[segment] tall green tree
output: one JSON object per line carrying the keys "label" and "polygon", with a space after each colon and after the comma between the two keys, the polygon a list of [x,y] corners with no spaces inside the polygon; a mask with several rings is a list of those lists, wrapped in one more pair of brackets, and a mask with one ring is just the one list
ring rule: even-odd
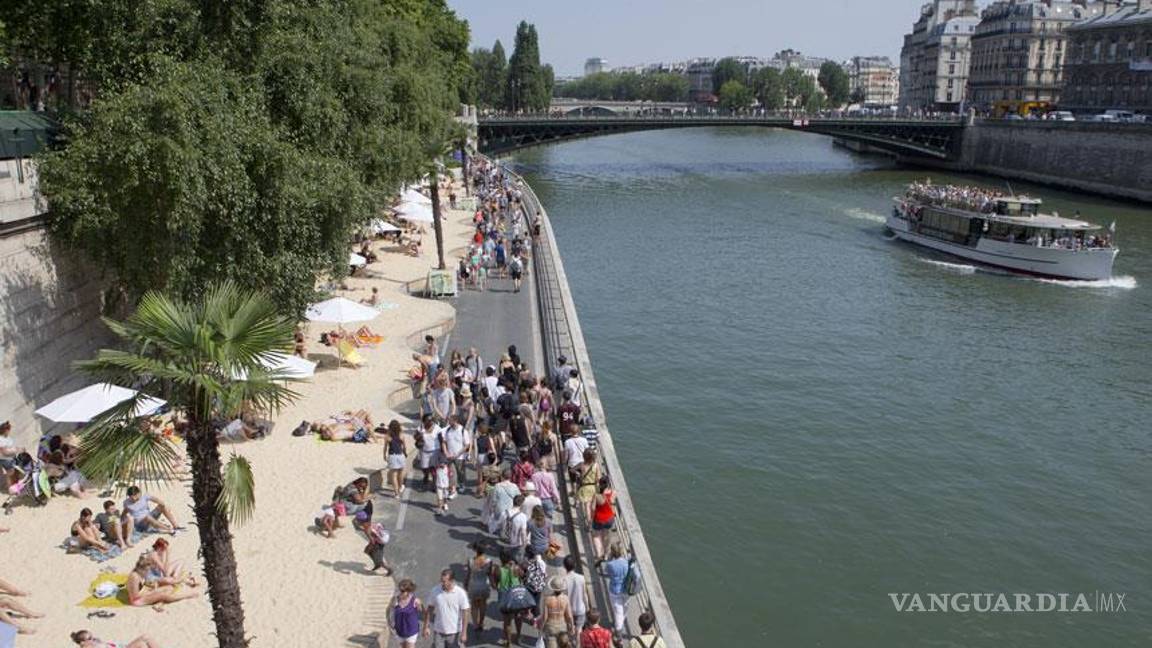
{"label": "tall green tree", "polygon": [[545,94],[545,81],[540,64],[537,32],[534,26],[523,20],[518,26],[512,55],[509,60],[505,108],[513,112],[541,112],[547,110],[549,95]]}
{"label": "tall green tree", "polygon": [[771,67],[764,67],[756,72],[753,79],[753,90],[762,107],[767,110],[780,110],[785,104],[785,93],[784,80],[779,70]]}
{"label": "tall green tree", "polygon": [[690,86],[686,78],[682,75],[665,72],[646,74],[642,77],[642,83],[641,94],[643,99],[651,101],[672,102],[684,102],[688,100]]}
{"label": "tall green tree", "polygon": [[839,107],[846,103],[850,97],[850,84],[848,76],[842,66],[831,61],[826,61],[821,66],[818,76],[818,81],[827,99],[828,106]]}
{"label": "tall green tree", "polygon": [[713,92],[718,95],[723,85],[729,81],[735,80],[746,86],[748,85],[748,77],[747,68],[733,57],[727,57],[719,60],[714,67],[712,73]]}
{"label": "tall green tree", "polygon": [[825,105],[825,98],[817,84],[810,76],[804,75],[799,86],[799,93],[797,97],[797,105],[801,107],[808,113],[815,112],[821,110]]}
{"label": "tall green tree", "polygon": [[737,113],[747,109],[751,106],[755,98],[752,90],[743,84],[736,80],[728,80],[720,89],[718,97],[719,103],[721,107],[733,113]]}
{"label": "tall green tree", "polygon": [[476,95],[478,105],[489,108],[500,108],[504,106],[507,69],[507,62],[502,44],[498,39],[491,50],[480,48],[474,49],[471,56],[472,64],[476,80]]}
{"label": "tall green tree", "polygon": [[789,67],[784,70],[781,75],[781,79],[783,86],[784,94],[787,105],[794,106],[798,103],[802,90],[806,84],[806,80],[811,81],[799,68]]}
{"label": "tall green tree", "polygon": [[[215,419],[237,417],[245,403],[272,412],[297,396],[285,383],[289,377],[264,368],[271,353],[291,353],[294,321],[279,314],[276,304],[264,294],[244,291],[229,282],[207,288],[202,299],[190,303],[153,292],[144,295],[133,314],[123,322],[107,321],[122,343],[123,350],[101,350],[95,359],[79,363],[79,368],[100,380],[140,389],[142,393],[162,397],[188,421],[185,443],[191,466],[193,508],[218,643],[221,647],[238,648],[248,646],[230,523],[241,523],[251,517],[255,507],[254,479],[249,461],[235,454],[222,466]],[[132,398],[89,427],[81,440],[80,466],[87,475],[100,479],[130,481],[138,474],[157,474],[169,479],[176,453],[169,440],[143,429],[131,419],[138,400]]]}

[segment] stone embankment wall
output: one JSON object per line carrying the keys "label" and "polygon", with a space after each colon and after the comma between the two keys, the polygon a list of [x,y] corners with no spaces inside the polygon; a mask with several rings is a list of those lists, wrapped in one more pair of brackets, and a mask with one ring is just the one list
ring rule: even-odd
{"label": "stone embankment wall", "polygon": [[1152,124],[1115,124],[1071,122],[981,121],[965,129],[961,155],[954,167],[958,171],[976,172],[1069,188],[1108,196],[1152,202]]}
{"label": "stone embankment wall", "polygon": [[0,343],[2,350],[0,369],[0,420],[12,420],[14,439],[18,445],[33,446],[41,433],[53,424],[33,415],[34,410],[56,397],[92,382],[72,369],[73,361],[91,357],[97,349],[110,343],[111,334],[100,319],[105,285],[99,273],[51,240],[42,225],[36,222],[39,213],[35,192],[35,168],[29,161],[1,160],[0,165]]}

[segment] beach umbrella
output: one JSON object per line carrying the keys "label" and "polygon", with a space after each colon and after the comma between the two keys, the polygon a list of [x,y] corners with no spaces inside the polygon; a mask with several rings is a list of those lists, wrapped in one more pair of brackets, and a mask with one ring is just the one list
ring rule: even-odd
{"label": "beach umbrella", "polygon": [[[280,374],[285,377],[299,379],[309,378],[314,375],[317,363],[292,355],[276,352],[263,355],[258,362],[266,369]],[[245,380],[247,376],[246,372],[237,369],[233,377],[237,380]]]}
{"label": "beach umbrella", "polygon": [[395,210],[399,217],[412,222],[423,222],[430,223],[434,222],[434,216],[431,208],[427,205],[410,202],[402,202]]}
{"label": "beach umbrella", "polygon": [[401,231],[402,230],[398,227],[381,219],[374,219],[370,224],[371,230],[378,234],[382,234]]}
{"label": "beach umbrella", "polygon": [[431,205],[432,203],[431,198],[411,188],[406,188],[401,195],[401,199],[406,202],[411,202],[419,204]]}
{"label": "beach umbrella", "polygon": [[349,258],[349,265],[355,267],[362,266],[366,265],[367,261],[365,257],[355,253],[350,253]]}
{"label": "beach umbrella", "polygon": [[[36,410],[36,414],[57,423],[86,423],[119,404],[136,396],[138,391],[105,383],[97,383],[61,397]],[[133,416],[144,416],[152,413],[165,405],[166,401],[152,397],[146,397],[136,408]]]}
{"label": "beach umbrella", "polygon": [[305,312],[305,316],[309,321],[336,323],[340,324],[372,320],[381,313],[378,309],[341,297],[337,297],[311,305]]}

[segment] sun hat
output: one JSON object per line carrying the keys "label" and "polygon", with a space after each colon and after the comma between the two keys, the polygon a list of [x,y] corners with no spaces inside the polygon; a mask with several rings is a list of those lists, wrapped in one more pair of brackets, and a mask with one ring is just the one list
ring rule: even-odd
{"label": "sun hat", "polygon": [[549,581],[548,586],[551,591],[556,592],[564,592],[566,589],[566,584],[565,579],[558,575],[552,577]]}

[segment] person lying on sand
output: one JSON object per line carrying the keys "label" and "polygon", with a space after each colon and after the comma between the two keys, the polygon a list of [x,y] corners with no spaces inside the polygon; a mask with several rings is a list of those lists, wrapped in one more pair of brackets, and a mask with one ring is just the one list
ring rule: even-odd
{"label": "person lying on sand", "polygon": [[15,627],[20,634],[33,634],[35,630],[24,624],[17,621],[13,616],[18,616],[29,619],[43,618],[44,614],[33,611],[21,602],[17,597],[24,597],[29,594],[0,578],[0,592],[4,596],[0,596],[0,620]]}
{"label": "person lying on sand", "polygon": [[153,567],[153,560],[147,554],[143,554],[138,559],[125,585],[130,605],[139,607],[148,606],[157,606],[197,597],[201,594],[195,586],[185,584],[181,586],[167,585],[153,585],[149,583],[148,579]]}
{"label": "person lying on sand", "polygon": [[127,643],[121,642],[108,642],[96,637],[88,630],[79,630],[71,634],[71,638],[74,643],[81,648],[162,648],[159,643],[147,635],[141,635]]}

